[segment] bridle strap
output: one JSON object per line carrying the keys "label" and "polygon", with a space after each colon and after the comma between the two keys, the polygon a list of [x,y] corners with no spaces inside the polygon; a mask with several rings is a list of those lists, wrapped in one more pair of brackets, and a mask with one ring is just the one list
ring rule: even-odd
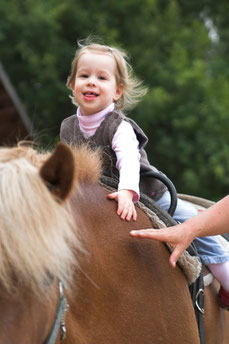
{"label": "bridle strap", "polygon": [[56,340],[59,330],[61,331],[60,334],[61,340],[63,340],[66,332],[64,319],[67,308],[67,301],[64,294],[64,290],[63,285],[61,281],[59,281],[59,293],[57,309],[54,322],[52,328],[45,344],[55,344]]}

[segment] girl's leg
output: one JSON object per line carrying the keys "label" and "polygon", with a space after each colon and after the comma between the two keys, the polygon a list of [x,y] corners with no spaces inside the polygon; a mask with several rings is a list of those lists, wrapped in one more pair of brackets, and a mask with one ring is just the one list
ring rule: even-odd
{"label": "girl's leg", "polygon": [[220,306],[225,309],[229,310],[229,263],[227,260],[226,262],[217,264],[209,264],[208,267],[217,280],[218,280],[221,285],[218,296],[218,301]]}
{"label": "girl's leg", "polygon": [[[198,213],[198,211],[190,204],[178,198],[177,201],[177,206],[174,214],[173,217],[177,222],[182,223],[188,219],[197,215]],[[168,211],[170,205],[171,199],[169,191],[166,191],[163,195],[157,202],[161,207],[167,211]]]}
{"label": "girl's leg", "polygon": [[206,265],[218,281],[222,286],[225,291],[229,292],[229,258],[227,254],[219,242],[217,238],[219,236],[208,236],[210,237],[197,238],[193,241],[203,264]]}
{"label": "girl's leg", "polygon": [[217,280],[218,280],[223,288],[226,292],[229,292],[229,261],[227,261],[223,263],[213,264],[209,264],[208,267]]}

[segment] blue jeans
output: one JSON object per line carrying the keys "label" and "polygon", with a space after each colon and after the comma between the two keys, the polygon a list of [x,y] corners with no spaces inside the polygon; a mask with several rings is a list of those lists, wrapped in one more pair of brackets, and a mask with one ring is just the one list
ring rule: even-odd
{"label": "blue jeans", "polygon": [[[204,265],[213,264],[223,263],[224,262],[229,261],[229,257],[217,239],[217,236],[206,236],[208,237],[196,238],[194,241],[198,254],[201,260]],[[182,223],[186,220],[197,215],[198,213],[196,209],[190,204],[185,202],[178,198],[177,207],[173,216],[176,221]],[[169,209],[171,197],[169,191],[166,191],[163,195],[157,202],[161,207],[167,211]]]}

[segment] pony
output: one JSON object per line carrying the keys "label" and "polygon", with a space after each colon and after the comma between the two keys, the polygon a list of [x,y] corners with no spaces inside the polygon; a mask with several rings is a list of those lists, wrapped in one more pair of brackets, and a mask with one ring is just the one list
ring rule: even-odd
{"label": "pony", "polygon": [[[200,343],[197,323],[186,276],[181,268],[172,269],[168,263],[169,251],[163,243],[146,239],[137,240],[129,236],[130,229],[148,228],[153,225],[157,228],[160,218],[165,218],[168,225],[173,222],[158,208],[156,217],[150,218],[147,212],[139,205],[137,209],[138,221],[123,221],[116,213],[116,203],[106,198],[110,188],[100,183],[101,163],[99,153],[86,147],[74,148],[59,143],[53,153],[40,153],[30,147],[0,148],[0,188],[1,202],[5,204],[1,211],[0,241],[1,245],[0,282],[0,344],[27,343],[42,344],[47,342],[56,313],[58,296],[58,280],[63,282],[68,305],[66,313],[66,337],[63,343],[96,344],[136,344],[143,343],[196,344]],[[229,320],[228,313],[218,307],[216,295],[219,287],[216,281],[205,289],[205,306],[204,321],[206,344],[225,344],[229,342]],[[56,344],[61,341],[57,336]]]}

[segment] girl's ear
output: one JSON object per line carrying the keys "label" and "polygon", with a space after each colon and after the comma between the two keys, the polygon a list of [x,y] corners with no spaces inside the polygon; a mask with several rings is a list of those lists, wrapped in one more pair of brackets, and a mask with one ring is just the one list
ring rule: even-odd
{"label": "girl's ear", "polygon": [[116,91],[113,99],[114,101],[118,101],[122,95],[123,94],[123,90],[124,90],[123,84],[121,84],[116,87]]}

